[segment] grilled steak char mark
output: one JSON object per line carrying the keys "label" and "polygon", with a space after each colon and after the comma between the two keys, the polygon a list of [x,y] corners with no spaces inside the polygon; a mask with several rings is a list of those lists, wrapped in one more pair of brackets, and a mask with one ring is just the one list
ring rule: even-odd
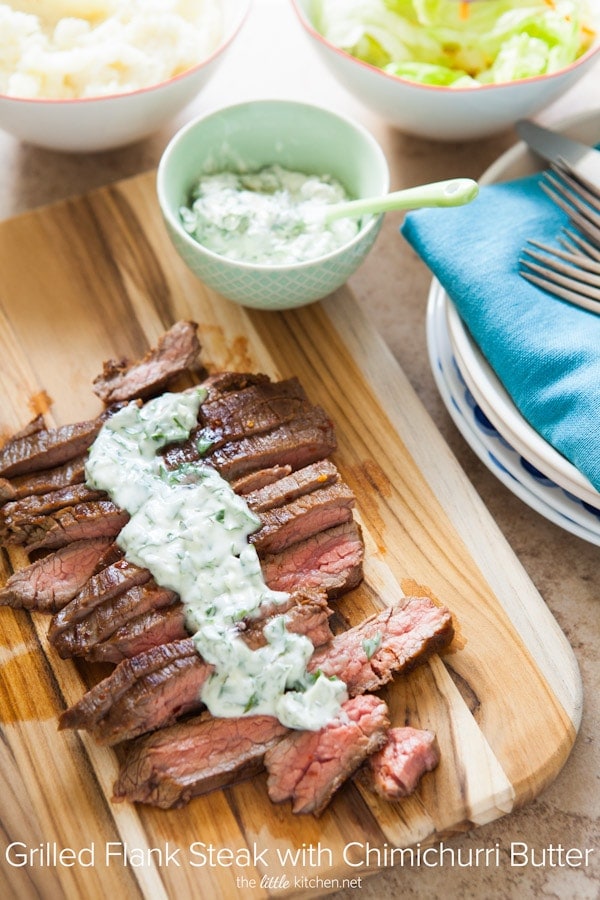
{"label": "grilled steak char mark", "polygon": [[[275,382],[268,381],[250,385],[239,391],[226,393],[217,399],[203,402],[200,409],[198,428],[193,431],[188,441],[178,447],[184,459],[194,459],[198,441],[212,451],[228,442],[271,430],[307,412],[311,407],[304,390],[296,378]],[[187,457],[186,450],[192,445],[192,455]]]}
{"label": "grilled steak char mark", "polygon": [[387,732],[386,741],[382,748],[370,757],[360,773],[363,780],[384,799],[395,800],[408,796],[414,792],[422,776],[437,767],[440,758],[438,745],[434,734],[430,731],[406,726],[393,728]]}
{"label": "grilled steak char mark", "polygon": [[44,429],[28,435],[11,439],[0,450],[0,475],[6,477],[18,476],[58,466],[81,455],[89,448],[107,417],[113,413],[108,410],[95,419],[48,430]]}
{"label": "grilled steak char mark", "polygon": [[[100,743],[115,743],[169,724],[185,712],[201,707],[200,688],[211,670],[197,653],[192,638],[188,637],[170,645],[157,647],[119,664],[111,674],[85,694],[83,698],[60,716],[61,727],[89,729]],[[255,648],[266,644],[262,629],[269,619],[286,613],[288,631],[307,635],[316,646],[328,641],[331,637],[328,621],[330,613],[325,596],[313,592],[291,597],[281,605],[264,610],[264,617],[240,623],[243,637],[250,647]],[[196,691],[193,695],[190,688],[197,683]]]}
{"label": "grilled steak char mark", "polygon": [[[231,734],[233,740],[239,728],[246,734],[244,722],[252,723],[256,717],[216,720],[206,716],[200,716],[137,740],[127,751],[115,790],[116,796],[163,806],[180,805],[192,797],[201,795],[217,787],[233,784],[247,776],[248,771],[259,772],[265,750],[258,735],[254,758],[249,759],[250,747],[241,765],[226,749],[219,755],[213,754],[209,760],[204,754],[214,722],[221,722],[221,734]],[[316,651],[311,660],[319,657],[322,670],[327,659],[331,655],[330,671],[343,679],[345,670],[351,676],[348,687],[350,696],[371,690],[374,677],[366,658],[378,640],[378,635],[387,632],[387,638],[381,640],[379,647],[386,647],[376,662],[378,670],[378,686],[390,681],[395,674],[404,673],[450,643],[453,634],[451,616],[446,609],[438,607],[428,598],[406,598],[404,603],[371,617],[364,623],[336,636],[331,643]],[[361,648],[363,658],[355,672],[351,672],[351,661],[358,644]],[[423,627],[419,626],[421,618],[428,623]],[[219,781],[215,784],[215,772],[219,772]],[[394,626],[393,618],[403,625]],[[250,723],[247,733],[253,733]]]}
{"label": "grilled steak char mark", "polygon": [[341,712],[337,718],[318,732],[291,732],[265,753],[264,764],[268,773],[267,788],[270,800],[277,803],[291,799],[293,813],[320,815],[334,793],[358,768],[369,755],[377,750],[385,743],[389,720],[386,703],[373,695],[367,694],[352,698],[343,704]]}
{"label": "grilled steak char mark", "polygon": [[103,373],[93,381],[93,390],[106,404],[137,398],[145,398],[160,391],[168,382],[192,366],[196,361],[200,348],[196,332],[197,325],[189,321],[179,321],[160,337],[155,347],[148,351],[144,358],[136,362],[110,360],[104,364]]}
{"label": "grilled steak char mark", "polygon": [[65,606],[83,587],[91,576],[111,545],[111,540],[106,538],[94,540],[73,542],[24,568],[15,572],[0,591],[0,605],[7,605],[16,608],[33,609],[37,611],[53,613]]}
{"label": "grilled steak char mark", "polygon": [[[115,785],[113,799],[118,801],[126,799],[146,803],[165,809],[183,806],[195,796],[228,786],[257,774],[262,770],[263,758],[268,749],[284,736],[288,730],[275,718],[270,716],[254,716],[240,719],[214,718],[207,713],[186,722],[154,733],[133,745]],[[199,780],[199,763],[203,769]]]}

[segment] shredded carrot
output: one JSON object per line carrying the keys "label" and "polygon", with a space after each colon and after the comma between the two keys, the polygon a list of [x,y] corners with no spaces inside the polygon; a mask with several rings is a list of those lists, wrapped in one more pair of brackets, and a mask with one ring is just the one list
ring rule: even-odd
{"label": "shredded carrot", "polygon": [[459,16],[461,20],[465,21],[469,18],[470,12],[469,4],[469,0],[461,0],[459,7]]}

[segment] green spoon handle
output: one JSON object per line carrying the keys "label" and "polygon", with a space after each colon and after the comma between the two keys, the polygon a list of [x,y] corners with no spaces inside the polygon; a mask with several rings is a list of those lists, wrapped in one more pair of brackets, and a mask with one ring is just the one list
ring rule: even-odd
{"label": "green spoon handle", "polygon": [[466,178],[456,178],[443,181],[421,185],[376,197],[360,199],[337,204],[323,210],[322,214],[326,222],[345,217],[353,217],[369,214],[376,214],[393,210],[427,207],[451,207],[467,204],[478,195],[478,184],[474,180]]}

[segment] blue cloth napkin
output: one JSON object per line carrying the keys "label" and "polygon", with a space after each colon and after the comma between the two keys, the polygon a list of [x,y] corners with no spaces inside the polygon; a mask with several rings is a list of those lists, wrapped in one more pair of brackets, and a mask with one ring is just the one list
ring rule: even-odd
{"label": "blue cloth napkin", "polygon": [[539,174],[519,180],[482,187],[478,196],[471,204],[454,209],[426,209],[407,214],[401,231],[439,280],[455,304],[468,329],[525,419],[557,450],[567,458],[600,490],[600,316],[559,300],[526,281],[518,272],[518,260],[527,241],[533,238],[556,246],[558,233],[567,222],[566,217],[541,190]]}

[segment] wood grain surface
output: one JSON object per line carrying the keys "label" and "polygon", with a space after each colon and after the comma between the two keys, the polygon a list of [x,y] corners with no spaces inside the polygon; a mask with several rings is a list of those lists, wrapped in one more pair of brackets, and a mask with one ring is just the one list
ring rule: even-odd
{"label": "wood grain surface", "polygon": [[[216,296],[190,274],[169,244],[155,200],[153,172],[0,224],[0,440],[44,409],[53,425],[84,419],[100,411],[90,386],[104,359],[141,356],[177,318],[198,321],[203,364],[209,369],[261,370],[273,377],[299,376],[311,400],[324,406],[335,422],[340,445],[334,459],[354,493],[367,544],[364,584],[339,602],[339,612],[350,625],[405,593],[427,591],[452,609],[458,634],[450,653],[397,680],[385,694],[395,723],[431,728],[438,736],[443,761],[408,801],[387,804],[353,782],[344,787],[321,818],[297,817],[268,801],[263,777],[194,801],[182,810],[166,811],[110,802],[118,756],[84,735],[56,731],[57,714],[97,678],[98,669],[59,659],[46,640],[47,617],[0,608],[0,811],[3,851],[0,863],[0,896],[17,898],[127,898],[320,896],[389,863],[390,848],[427,845],[498,817],[535,797],[557,775],[574,742],[581,711],[581,685],[573,651],[422,407],[406,379],[346,288],[324,302],[283,314],[252,312]],[[10,865],[3,850],[12,841],[40,850],[25,866]],[[72,848],[80,855],[73,865],[42,863],[51,849]],[[231,849],[238,859],[209,862],[201,845]],[[17,551],[1,558],[1,578],[27,560]]]}

